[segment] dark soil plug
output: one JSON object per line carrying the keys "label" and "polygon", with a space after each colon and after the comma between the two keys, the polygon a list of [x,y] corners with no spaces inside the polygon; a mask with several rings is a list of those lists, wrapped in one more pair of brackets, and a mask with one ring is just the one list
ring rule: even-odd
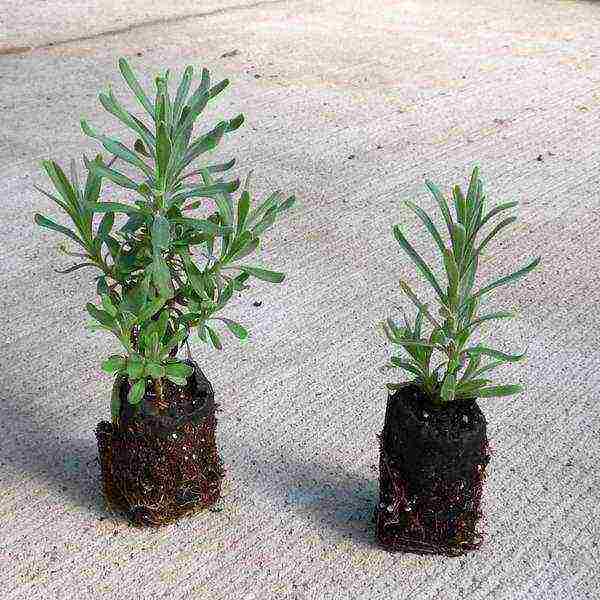
{"label": "dark soil plug", "polygon": [[164,388],[168,409],[158,413],[151,395],[147,393],[141,403],[135,407],[126,402],[128,382],[119,377],[114,385],[120,385],[121,411],[117,427],[105,421],[98,424],[96,431],[101,467],[104,496],[110,506],[123,511],[134,525],[158,527],[173,522],[182,516],[212,506],[220,498],[221,482],[224,472],[222,462],[217,450],[215,437],[216,425],[214,393],[211,385],[194,362],[187,360],[194,370],[185,387],[179,387],[166,380]]}
{"label": "dark soil plug", "polygon": [[457,556],[479,548],[483,540],[483,534],[475,529],[482,515],[480,508],[483,481],[489,457],[485,418],[474,400],[455,401],[441,408],[430,404],[419,388],[411,384],[389,396],[383,432],[380,437],[380,496],[376,514],[376,535],[379,543],[385,550]]}

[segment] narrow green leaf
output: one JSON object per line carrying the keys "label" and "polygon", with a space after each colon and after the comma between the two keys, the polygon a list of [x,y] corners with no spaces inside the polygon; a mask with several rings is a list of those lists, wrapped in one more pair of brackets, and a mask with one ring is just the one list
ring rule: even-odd
{"label": "narrow green leaf", "polygon": [[122,356],[116,355],[112,355],[102,363],[101,368],[104,371],[110,374],[119,371],[124,371],[126,365],[126,361]]}
{"label": "narrow green leaf", "polygon": [[258,238],[251,238],[241,247],[232,254],[229,259],[230,262],[237,261],[247,257],[256,251],[260,243]]}
{"label": "narrow green leaf", "polygon": [[144,379],[138,379],[132,386],[128,394],[128,402],[133,405],[139,404],[144,396],[145,393],[146,383]]}
{"label": "narrow green leaf", "polygon": [[261,280],[273,283],[281,283],[285,278],[285,274],[280,272],[271,271],[266,269],[254,266],[246,265],[240,265],[239,267],[242,271],[247,273]]}
{"label": "narrow green leaf", "polygon": [[447,202],[443,195],[437,186],[433,182],[426,180],[425,184],[435,199],[442,213],[447,226],[448,232],[450,235],[452,232],[452,225],[453,221],[449,210]]}
{"label": "narrow green leaf", "polygon": [[144,368],[144,362],[140,356],[135,354],[128,357],[126,367],[127,373],[130,379],[136,379],[143,376]]}
{"label": "narrow green leaf", "polygon": [[84,133],[88,136],[99,140],[107,151],[128,163],[142,170],[148,177],[152,177],[154,173],[152,169],[132,151],[119,141],[100,134],[93,130],[85,120],[81,120],[81,127]]}
{"label": "narrow green leaf", "polygon": [[468,348],[464,350],[469,356],[482,355],[488,356],[499,359],[505,362],[517,362],[523,359],[526,355],[526,353],[512,355],[496,350],[479,345]]}
{"label": "narrow green leaf", "polygon": [[112,329],[115,324],[115,320],[110,314],[103,310],[98,309],[96,306],[88,302],[85,307],[87,311],[93,318],[104,326]]}
{"label": "narrow green leaf", "polygon": [[152,263],[152,279],[158,290],[160,295],[169,299],[174,297],[174,289],[172,283],[172,279],[170,270],[165,260],[162,256],[155,254]]}
{"label": "narrow green leaf", "polygon": [[104,309],[111,317],[116,317],[118,311],[109,295],[102,294],[101,298],[101,302]]}
{"label": "narrow green leaf", "polygon": [[515,272],[508,276],[501,278],[486,286],[478,290],[471,298],[478,298],[498,287],[515,281],[532,271],[540,262],[540,258],[539,256],[523,268]]}
{"label": "narrow green leaf", "polygon": [[487,222],[497,214],[501,212],[512,208],[518,206],[518,201],[511,201],[513,202],[504,203],[495,207],[488,213],[486,215],[483,219],[480,224],[480,228],[484,226]]}
{"label": "narrow green leaf", "polygon": [[224,79],[209,90],[209,98],[211,99],[218,95],[220,93],[229,85],[229,81],[228,79]]}
{"label": "narrow green leaf", "polygon": [[228,126],[226,132],[227,134],[236,130],[243,124],[245,119],[243,114],[240,114],[228,121]]}
{"label": "narrow green leaf", "polygon": [[162,121],[158,124],[157,133],[157,140],[156,147],[157,161],[158,177],[160,181],[165,182],[167,174],[167,169],[171,155],[172,148],[170,139],[164,122]]}
{"label": "narrow green leaf", "polygon": [[394,235],[401,246],[409,256],[422,274],[432,286],[441,300],[445,303],[445,297],[434,275],[428,266],[410,244],[401,232],[400,228],[397,224],[393,229]]}
{"label": "narrow green leaf", "polygon": [[424,377],[424,373],[422,369],[411,363],[403,360],[397,357],[392,357],[390,360],[391,364],[395,367],[403,369],[420,377]]}
{"label": "narrow green leaf", "polygon": [[453,195],[455,203],[457,218],[460,224],[466,229],[467,225],[467,211],[466,200],[459,185],[455,185],[453,188]]}
{"label": "narrow green leaf", "polygon": [[243,340],[247,339],[249,334],[247,330],[240,324],[230,319],[220,317],[215,320],[220,320],[226,325],[230,332],[234,335],[239,339]]}
{"label": "narrow green leaf", "polygon": [[431,314],[428,309],[426,304],[421,302],[408,284],[402,280],[399,280],[399,284],[401,288],[414,304],[432,324],[435,327],[440,328],[441,326]]}
{"label": "narrow green leaf", "polygon": [[106,212],[102,218],[97,231],[97,239],[100,241],[104,240],[110,233],[114,224],[114,212],[108,211],[110,212]]}
{"label": "narrow green leaf", "polygon": [[90,211],[97,213],[123,213],[133,215],[141,215],[140,211],[137,207],[122,203],[116,202],[97,202],[88,204]]}
{"label": "narrow green leaf", "polygon": [[245,224],[249,213],[250,201],[250,196],[247,190],[244,190],[238,203],[237,210],[237,214],[236,235],[239,235],[244,229]]}
{"label": "narrow green leaf", "polygon": [[456,261],[457,265],[462,265],[464,252],[465,251],[466,231],[464,227],[461,223],[456,223],[452,225],[452,232],[451,236],[454,256]]}
{"label": "narrow green leaf", "polygon": [[159,296],[146,303],[137,314],[137,322],[140,324],[152,318],[165,304],[167,299],[163,296]]}
{"label": "narrow green leaf", "polygon": [[160,214],[156,214],[153,221],[151,237],[153,247],[155,252],[162,250],[168,250],[170,239],[170,224],[168,219],[164,216]]}
{"label": "narrow green leaf", "polygon": [[62,233],[87,250],[85,243],[73,232],[67,228],[49,219],[38,213],[34,214],[34,222],[39,226],[54,230],[58,232]]}
{"label": "narrow green leaf", "polygon": [[112,169],[100,164],[91,162],[91,169],[99,176],[104,177],[124,188],[136,190],[138,189],[138,184],[126,176]]}
{"label": "narrow green leaf", "polygon": [[128,85],[140,103],[152,118],[154,118],[154,109],[152,104],[143,90],[125,58],[120,58],[118,62],[119,68],[122,75]]}
{"label": "narrow green leaf", "polygon": [[193,229],[215,236],[222,236],[227,235],[233,232],[232,226],[223,227],[204,219],[199,219],[183,217],[170,219],[174,223],[184,224]]}
{"label": "narrow green leaf", "polygon": [[116,381],[113,385],[111,396],[111,416],[113,424],[117,425],[120,414],[121,401],[120,394],[120,380],[118,377]]}
{"label": "narrow green leaf", "polygon": [[419,207],[413,203],[409,201],[405,201],[406,206],[408,206],[416,215],[426,227],[436,243],[441,252],[444,253],[445,249],[445,245],[440,235],[438,230],[426,212]]}
{"label": "narrow green leaf", "polygon": [[116,117],[129,128],[142,138],[148,149],[155,147],[156,141],[154,136],[146,126],[138,119],[133,115],[126,111],[118,102],[110,90],[108,95],[101,93],[99,96],[100,102],[105,109]]}
{"label": "narrow green leaf", "polygon": [[193,74],[193,66],[187,66],[177,90],[172,113],[172,120],[174,128],[178,122],[181,115],[181,111],[187,98]]}
{"label": "narrow green leaf", "polygon": [[72,217],[74,213],[73,209],[66,203],[61,199],[43,189],[35,184],[32,185],[36,190],[40,192],[53,201]]}
{"label": "narrow green leaf", "polygon": [[522,392],[524,388],[520,385],[501,385],[499,386],[494,386],[486,388],[479,389],[477,393],[478,397],[482,398],[487,397],[499,397],[517,394]]}
{"label": "narrow green leaf", "polygon": [[456,307],[458,303],[458,296],[459,274],[458,267],[453,253],[449,249],[444,249],[443,257],[448,281],[448,294],[450,301],[450,308]]}
{"label": "narrow green leaf", "polygon": [[456,378],[453,373],[448,372],[445,377],[441,387],[440,394],[443,401],[448,402],[454,400],[455,392]]}
{"label": "narrow green leaf", "polygon": [[221,345],[220,339],[216,331],[208,325],[204,325],[208,333],[210,338],[213,345],[216,349],[221,350],[222,348],[222,343]]}
{"label": "narrow green leaf", "polygon": [[151,362],[147,362],[145,369],[146,374],[155,379],[159,379],[165,376],[166,372],[165,367],[157,363]]}

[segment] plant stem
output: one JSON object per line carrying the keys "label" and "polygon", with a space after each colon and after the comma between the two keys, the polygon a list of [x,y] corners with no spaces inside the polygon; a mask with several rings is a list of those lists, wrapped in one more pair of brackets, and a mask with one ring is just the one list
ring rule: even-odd
{"label": "plant stem", "polygon": [[161,411],[167,408],[167,404],[164,401],[163,396],[163,392],[162,379],[154,379],[154,388],[156,396],[156,405],[159,411]]}

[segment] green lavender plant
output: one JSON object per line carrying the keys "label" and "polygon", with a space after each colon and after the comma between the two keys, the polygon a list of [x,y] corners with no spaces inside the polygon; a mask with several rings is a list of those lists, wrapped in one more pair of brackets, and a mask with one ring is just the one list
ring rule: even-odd
{"label": "green lavender plant", "polygon": [[[60,244],[61,251],[84,261],[58,272],[67,273],[92,266],[102,271],[95,279],[101,305],[87,304],[85,308],[94,321],[88,327],[110,331],[121,343],[125,353],[111,356],[101,364],[105,372],[126,375],[131,384],[127,401],[137,405],[143,397],[148,383],[152,382],[159,405],[163,399],[162,383],[164,378],[183,386],[193,369],[176,358],[177,350],[195,328],[201,341],[221,350],[221,336],[215,325],[219,323],[240,340],[248,339],[246,327],[220,314],[233,296],[249,288],[246,283],[250,277],[273,283],[281,283],[286,275],[246,261],[259,249],[261,237],[295,201],[294,195],[284,200],[279,190],[255,207],[249,191],[250,172],[237,201],[233,196],[240,186],[240,180],[228,182],[212,177],[233,168],[235,159],[222,164],[197,164],[198,160],[215,148],[225,135],[238,129],[244,122],[243,114],[220,122],[206,133],[193,138],[194,125],[205,107],[230,84],[227,79],[211,86],[208,69],[202,69],[200,81],[191,94],[194,68],[187,66],[173,97],[169,90],[169,71],[155,79],[156,92],[152,101],[145,93],[126,60],[121,58],[118,65],[124,80],[147,115],[145,120],[127,111],[111,91],[98,95],[102,106],[128,129],[134,145],[100,134],[86,120],[80,121],[84,134],[98,141],[112,157],[107,163],[101,153],[92,160],[82,156],[88,175],[81,186],[75,161],[71,161],[70,178],[55,161],[45,160],[42,164],[55,189],[56,195],[37,188],[67,213],[74,226],[72,230],[36,212],[34,223],[61,233],[77,245],[77,253]],[[131,202],[100,200],[102,184],[107,180],[130,197]],[[204,207],[202,199],[211,199],[217,208],[207,207],[201,216],[191,212]],[[126,222],[117,228],[114,215],[126,214]],[[117,159],[128,169],[128,174],[111,166]],[[118,415],[118,399],[113,398],[113,419]],[[103,215],[98,224],[93,221],[97,212]]]}
{"label": "green lavender plant", "polygon": [[[472,172],[466,197],[457,184],[453,189],[454,217],[443,194],[432,182],[426,180],[426,185],[439,206],[449,235],[449,247],[445,244],[438,229],[426,212],[408,200],[405,203],[427,229],[440,253],[446,276],[446,287],[442,287],[431,269],[404,236],[399,224],[392,228],[395,238],[435,293],[438,308],[437,315],[419,298],[405,281],[400,280],[400,287],[418,310],[413,324],[405,315],[403,326],[399,326],[389,317],[382,325],[390,342],[403,348],[408,357],[393,357],[386,367],[402,369],[416,376],[415,381],[435,405],[462,398],[507,396],[522,391],[521,385],[489,385],[493,382],[483,375],[504,364],[522,360],[526,353],[511,355],[480,344],[469,345],[469,340],[476,329],[493,320],[512,318],[514,313],[506,311],[479,314],[481,299],[499,287],[513,282],[529,273],[540,263],[540,257],[536,258],[517,271],[473,290],[480,257],[490,241],[501,231],[516,220],[515,216],[505,217],[479,242],[484,227],[498,215],[516,206],[517,202],[500,203],[486,213],[486,200],[477,167]],[[442,355],[442,362],[432,368],[433,356]],[[398,389],[402,384],[387,383],[389,390]],[[427,335],[424,329],[425,321],[432,327]],[[483,358],[493,359],[482,365]]]}

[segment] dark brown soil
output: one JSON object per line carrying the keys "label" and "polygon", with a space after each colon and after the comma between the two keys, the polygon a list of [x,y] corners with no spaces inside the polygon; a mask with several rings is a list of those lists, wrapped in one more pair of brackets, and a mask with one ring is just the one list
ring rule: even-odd
{"label": "dark brown soil", "polygon": [[479,548],[483,540],[483,533],[477,530],[477,525],[482,516],[480,508],[483,482],[489,455],[485,418],[475,400],[459,400],[440,407],[433,405],[416,385],[408,384],[388,397],[384,428],[380,437],[380,496],[376,514],[376,535],[379,545],[390,551],[401,551],[422,554],[439,554],[457,556]]}
{"label": "dark brown soil", "polygon": [[99,423],[96,430],[100,460],[104,495],[109,505],[126,513],[130,521],[135,525],[160,526],[173,522],[182,516],[211,506],[219,499],[224,469],[216,445],[216,406],[212,387],[195,362],[185,360],[194,370],[186,386],[180,387],[163,379],[163,390],[166,409],[158,409],[152,387],[148,386],[146,394],[139,405],[133,406],[126,402],[130,384],[126,378],[118,378],[115,382],[121,393],[121,410],[117,425],[104,421]]}

